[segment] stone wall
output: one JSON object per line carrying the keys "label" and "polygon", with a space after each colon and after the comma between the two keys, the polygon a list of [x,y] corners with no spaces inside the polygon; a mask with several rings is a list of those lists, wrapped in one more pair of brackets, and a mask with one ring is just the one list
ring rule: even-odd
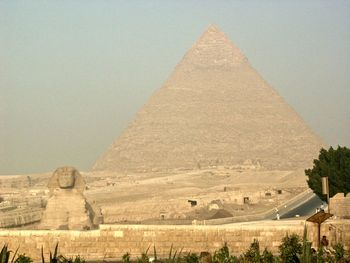
{"label": "stone wall", "polygon": [[350,193],[348,193],[345,197],[344,193],[339,193],[330,199],[330,205],[331,213],[335,215],[336,217],[350,219]]}
{"label": "stone wall", "polygon": [[0,212],[0,228],[19,227],[26,225],[32,224],[40,221],[42,217],[42,209],[36,208],[31,208],[29,211],[29,208],[25,210],[19,210],[12,213],[5,214]]}
{"label": "stone wall", "polygon": [[[153,254],[153,244],[157,250],[157,255],[167,257],[171,246],[178,251],[183,248],[183,253],[207,251],[212,252],[220,248],[226,242],[233,253],[239,254],[245,251],[254,239],[258,239],[262,250],[266,247],[276,253],[282,238],[287,234],[296,233],[302,236],[305,222],[299,219],[289,221],[265,221],[215,226],[156,226],[134,225],[100,225],[100,229],[88,231],[57,230],[53,231],[39,230],[0,230],[0,246],[7,244],[11,250],[19,249],[18,253],[24,253],[36,260],[40,260],[42,246],[47,258],[49,250],[53,251],[55,244],[59,242],[59,252],[67,257],[80,255],[87,259],[100,259],[115,258],[120,259],[124,253],[129,252],[133,258],[139,255],[151,246],[150,254]],[[350,245],[350,219],[340,221],[330,221],[322,226],[321,235],[327,235],[331,244],[342,241],[348,249]],[[309,239],[316,245],[317,239],[317,229],[315,225],[307,222]]]}

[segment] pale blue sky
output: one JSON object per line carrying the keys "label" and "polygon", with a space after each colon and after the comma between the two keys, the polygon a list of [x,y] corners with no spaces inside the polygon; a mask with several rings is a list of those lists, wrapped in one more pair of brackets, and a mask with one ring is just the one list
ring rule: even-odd
{"label": "pale blue sky", "polygon": [[12,1],[0,1],[0,174],[18,174],[51,171],[62,165],[72,165],[81,170],[89,170],[95,161],[121,132],[135,113],[146,101],[155,89],[160,87],[187,50],[211,23],[216,24],[245,54],[250,62],[271,85],[286,99],[321,138],[328,144],[350,147],[350,1],[163,1]]}

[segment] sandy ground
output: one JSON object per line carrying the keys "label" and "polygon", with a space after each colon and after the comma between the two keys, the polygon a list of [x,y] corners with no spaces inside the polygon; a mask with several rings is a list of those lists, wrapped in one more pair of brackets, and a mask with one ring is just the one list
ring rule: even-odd
{"label": "sandy ground", "polygon": [[[103,215],[104,223],[152,223],[166,222],[173,223],[182,222],[189,223],[193,220],[204,220],[261,213],[282,204],[308,188],[307,187],[303,171],[275,171],[253,170],[234,170],[223,167],[212,169],[169,173],[135,174],[128,175],[104,172],[100,173],[82,172],[86,182],[86,188],[84,195],[97,211]],[[48,191],[46,187],[50,173],[35,175],[29,175],[32,186],[28,187],[28,175],[19,176],[1,176],[1,192],[16,203],[21,201],[21,209],[24,210],[27,203],[29,210],[39,202],[31,203],[32,196],[41,197],[45,200],[48,196]],[[188,200],[195,201],[197,205],[192,205]],[[244,198],[250,199],[244,204]]]}
{"label": "sandy ground", "polygon": [[[103,180],[91,181],[85,194],[89,201],[100,207],[106,223],[125,222],[141,222],[147,219],[159,220],[190,219],[202,219],[258,213],[274,207],[290,199],[307,188],[305,177],[302,172],[280,171],[234,171],[227,169],[208,169],[168,175],[159,174],[127,175],[120,175],[104,173],[96,174],[86,174],[86,176],[104,178]],[[197,206],[191,206],[189,200],[197,201]],[[250,201],[246,204],[243,203],[244,197],[248,197]],[[278,194],[279,189],[282,193]]]}

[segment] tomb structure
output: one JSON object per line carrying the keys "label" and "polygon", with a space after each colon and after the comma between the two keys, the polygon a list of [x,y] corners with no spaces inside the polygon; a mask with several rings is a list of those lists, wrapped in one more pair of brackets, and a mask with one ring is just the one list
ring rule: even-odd
{"label": "tomb structure", "polygon": [[165,172],[203,169],[220,166],[255,169],[276,170],[303,170],[311,166],[314,158],[316,158],[323,143],[292,108],[258,73],[250,64],[242,52],[216,26],[210,26],[206,31],[189,50],[161,88],[157,90],[140,110],[124,131],[94,165],[94,171],[108,171],[130,173]]}

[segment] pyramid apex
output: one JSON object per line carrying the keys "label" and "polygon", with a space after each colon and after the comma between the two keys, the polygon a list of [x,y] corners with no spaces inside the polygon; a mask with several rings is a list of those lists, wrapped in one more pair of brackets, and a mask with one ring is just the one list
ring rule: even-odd
{"label": "pyramid apex", "polygon": [[232,43],[229,39],[219,28],[219,27],[211,23],[199,39],[195,43],[186,55],[183,61],[188,65],[191,65],[195,67],[200,67],[221,68],[235,67],[248,60],[246,58],[239,48]]}
{"label": "pyramid apex", "polygon": [[204,32],[202,36],[202,37],[206,35],[210,35],[215,36],[215,34],[217,38],[225,38],[228,42],[232,42],[229,39],[224,33],[218,26],[214,24],[210,24]]}
{"label": "pyramid apex", "polygon": [[217,25],[213,24],[209,24],[209,26],[207,28],[206,32],[209,31],[211,31],[222,32]]}

